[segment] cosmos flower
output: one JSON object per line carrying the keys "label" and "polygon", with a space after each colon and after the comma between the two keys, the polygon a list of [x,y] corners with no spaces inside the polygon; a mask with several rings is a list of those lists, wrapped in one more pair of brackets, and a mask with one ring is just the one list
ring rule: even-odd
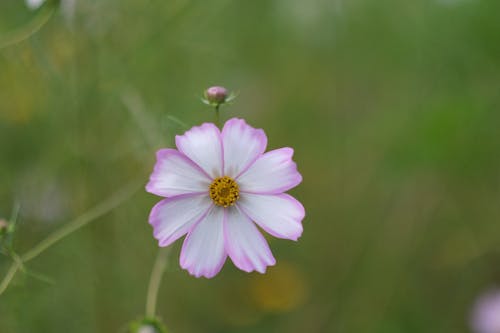
{"label": "cosmos flower", "polygon": [[154,236],[162,247],[167,246],[186,234],[180,256],[180,265],[194,276],[210,278],[219,273],[228,255],[239,269],[247,272],[256,271],[264,273],[267,266],[274,265],[275,261],[267,242],[256,225],[274,237],[296,240],[302,235],[302,220],[305,214],[302,204],[284,192],[298,185],[303,180],[292,159],[293,152],[292,148],[281,148],[264,153],[267,145],[267,138],[263,130],[251,128],[244,120],[233,118],[226,122],[221,132],[212,122],[191,129],[181,136],[176,136],[177,149],[162,149],[157,152],[157,161],[146,188],[149,192],[166,198],[155,205],[150,214],[149,221],[154,230]]}
{"label": "cosmos flower", "polygon": [[500,288],[495,290],[491,290],[480,297],[477,301],[473,309],[471,323],[471,327],[474,333],[500,333]]}

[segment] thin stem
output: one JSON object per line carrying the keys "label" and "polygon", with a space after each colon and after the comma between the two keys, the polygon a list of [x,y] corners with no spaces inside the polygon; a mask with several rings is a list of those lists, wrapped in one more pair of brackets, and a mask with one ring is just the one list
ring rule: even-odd
{"label": "thin stem", "polygon": [[20,264],[16,261],[14,262],[13,262],[3,280],[1,281],[0,286],[0,295],[5,291],[12,280],[16,273],[20,267]]}
{"label": "thin stem", "polygon": [[18,264],[18,268],[23,271],[25,271],[25,269],[24,264],[22,259],[18,254],[11,250],[10,253],[11,251],[10,255],[13,261]]}
{"label": "thin stem", "polygon": [[215,106],[216,122],[216,126],[220,128],[220,114],[219,110],[220,104],[216,104]]}
{"label": "thin stem", "polygon": [[[159,248],[152,270],[150,278],[146,297],[145,314],[147,318],[154,318],[156,312],[157,298],[163,274],[167,264],[167,259],[170,249],[171,248]],[[161,137],[158,131],[158,128],[151,126],[147,115],[144,111],[144,105],[138,94],[131,90],[126,93],[122,94],[122,101],[129,110],[138,124],[142,127],[147,136],[149,145],[153,148],[156,146],[156,142],[159,142]],[[186,124],[173,116],[167,115],[167,118],[171,120],[185,128],[189,127]]]}
{"label": "thin stem", "polygon": [[178,118],[171,115],[166,115],[166,118],[180,126],[183,130],[185,130],[189,129],[189,127],[186,123],[182,121]]}
{"label": "thin stem", "polygon": [[145,103],[138,92],[131,88],[128,88],[122,93],[121,98],[122,102],[128,110],[135,121],[144,134],[146,140],[149,145],[153,148],[155,148],[158,142],[162,142],[162,135],[155,126],[157,126],[147,114]]}
{"label": "thin stem", "polygon": [[160,248],[159,250],[152,270],[148,288],[145,311],[146,317],[151,318],[155,317],[156,310],[157,298],[161,282],[162,276],[167,266],[167,259],[170,251],[170,247],[166,248]]}
{"label": "thin stem", "polygon": [[17,201],[14,205],[14,206],[10,220],[10,224],[11,223],[15,224],[17,221],[19,214],[20,209],[20,205]]}
{"label": "thin stem", "polygon": [[18,270],[23,268],[23,264],[33,259],[39,255],[60,240],[91,222],[111,211],[129,198],[138,190],[139,185],[136,181],[127,185],[102,203],[96,206],[74,220],[62,226],[62,227],[51,234],[26,253],[19,257],[17,255],[3,280],[0,283],[0,295],[5,291]]}
{"label": "thin stem", "polygon": [[119,205],[137,191],[138,187],[138,183],[133,183],[126,186],[102,203],[98,205],[74,220],[66,224],[43,240],[30,250],[21,257],[24,263],[34,258],[58,241],[96,219],[117,207]]}

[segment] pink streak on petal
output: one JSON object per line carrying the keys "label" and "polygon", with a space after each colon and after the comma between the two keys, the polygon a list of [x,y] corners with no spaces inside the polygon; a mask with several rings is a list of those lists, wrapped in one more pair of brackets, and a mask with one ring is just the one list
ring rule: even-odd
{"label": "pink streak on petal", "polygon": [[161,196],[168,197],[174,196],[182,194],[193,193],[206,192],[210,184],[211,180],[209,176],[196,164],[180,152],[174,149],[162,149],[156,152],[157,161],[150,177],[150,180],[146,186],[146,190],[151,193]]}
{"label": "pink streak on petal", "polygon": [[244,171],[260,156],[264,153],[267,145],[267,137],[262,129],[256,129],[248,125],[243,119],[233,118],[226,122],[222,131],[222,137],[224,153],[224,175],[235,178]]}
{"label": "pink streak on petal", "polygon": [[155,205],[151,211],[149,218],[149,222],[153,228],[153,235],[159,242],[159,247],[164,247],[171,244],[191,230],[193,226],[201,220],[208,212],[212,204],[210,198],[205,194],[197,195],[181,195],[171,198],[164,199]]}
{"label": "pink streak on petal", "polygon": [[221,134],[218,128],[213,123],[205,123],[200,126],[196,126],[187,131],[184,135],[176,136],[176,145],[179,150],[180,151],[203,169],[212,179],[222,176],[223,168],[223,158]]}
{"label": "pink streak on petal", "polygon": [[260,157],[242,174],[236,179],[240,187],[241,192],[255,193],[260,194],[278,194],[286,191],[298,185],[302,180],[302,176],[297,170],[296,164],[292,159],[293,153],[293,149],[287,147],[270,151],[264,154]]}
{"label": "pink streak on petal", "polygon": [[252,221],[235,207],[226,209],[226,218],[224,221],[224,234],[226,251],[237,268],[247,272],[256,271],[261,273],[265,273],[267,266],[275,265],[276,261],[265,239]]}
{"label": "pink streak on petal", "polygon": [[212,278],[220,271],[226,259],[227,255],[224,248],[224,234],[223,230],[224,208],[213,206],[205,217],[190,231],[185,239],[181,250],[180,263],[181,267],[196,277],[201,277]]}
{"label": "pink streak on petal", "polygon": [[296,241],[303,233],[302,221],[305,215],[305,211],[303,205],[293,197],[287,194],[271,195],[266,195],[242,193],[237,205],[246,215],[268,233],[278,238],[290,239]]}

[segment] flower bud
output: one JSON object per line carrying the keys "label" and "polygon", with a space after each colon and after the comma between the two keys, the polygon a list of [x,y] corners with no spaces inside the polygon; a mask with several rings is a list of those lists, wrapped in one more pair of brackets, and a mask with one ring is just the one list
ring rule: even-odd
{"label": "flower bud", "polygon": [[143,325],[138,328],[137,333],[159,333],[159,331],[154,327],[150,325]]}
{"label": "flower bud", "polygon": [[129,331],[131,333],[167,333],[167,331],[163,324],[157,319],[155,318],[143,318],[145,319],[137,320],[130,324]]}
{"label": "flower bud", "polygon": [[215,105],[219,105],[225,103],[228,96],[228,92],[226,88],[219,86],[215,86],[208,88],[205,92],[205,98],[209,103],[210,104]]}

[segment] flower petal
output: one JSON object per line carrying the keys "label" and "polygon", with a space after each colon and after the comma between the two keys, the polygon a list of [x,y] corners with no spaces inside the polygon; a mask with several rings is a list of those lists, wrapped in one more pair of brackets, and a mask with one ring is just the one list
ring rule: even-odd
{"label": "flower petal", "polygon": [[206,192],[210,184],[211,180],[208,175],[186,156],[174,149],[162,149],[157,152],[157,161],[155,165],[154,170],[150,177],[150,180],[146,186],[146,190],[151,193],[161,196],[168,197],[182,194],[202,192]]}
{"label": "flower petal", "polygon": [[179,150],[194,162],[200,166],[211,178],[216,178],[222,176],[223,166],[222,147],[222,143],[219,129],[213,124],[209,123],[205,123],[200,126],[196,126],[192,128],[183,135],[179,136],[176,136],[176,145]]}
{"label": "flower petal", "polygon": [[164,247],[169,245],[185,234],[201,219],[206,215],[212,203],[209,197],[205,194],[199,195],[187,195],[164,199],[155,205],[152,210],[149,217],[149,222],[153,227],[153,232],[154,236],[159,242],[159,246]]}
{"label": "flower petal", "polygon": [[221,269],[227,257],[224,247],[224,237],[223,228],[224,208],[214,206],[202,220],[190,231],[183,244],[180,259],[180,264],[182,268],[188,270],[189,273],[197,277],[203,276],[209,278],[215,276]]}
{"label": "flower petal", "polygon": [[302,181],[302,177],[298,171],[295,163],[292,159],[293,153],[293,148],[282,148],[267,152],[259,158],[240,176],[236,179],[241,191],[245,192],[265,194],[278,194],[286,191],[296,186]]}
{"label": "flower petal", "polygon": [[267,266],[274,265],[276,262],[265,239],[252,221],[246,215],[242,213],[236,207],[226,208],[226,217],[224,221],[224,233],[226,250],[231,259],[236,266],[243,271],[250,272],[255,270],[261,273],[265,272]]}
{"label": "flower petal", "polygon": [[264,153],[267,145],[267,137],[262,129],[256,129],[250,126],[242,119],[233,118],[226,122],[222,131],[222,135],[224,163],[224,175],[235,178],[250,166],[258,157]]}
{"label": "flower petal", "polygon": [[303,229],[301,222],[305,215],[305,210],[301,203],[291,196],[287,194],[271,195],[265,195],[245,193],[239,199],[237,205],[246,215],[268,233],[275,237],[293,240],[297,240],[301,236]]}

